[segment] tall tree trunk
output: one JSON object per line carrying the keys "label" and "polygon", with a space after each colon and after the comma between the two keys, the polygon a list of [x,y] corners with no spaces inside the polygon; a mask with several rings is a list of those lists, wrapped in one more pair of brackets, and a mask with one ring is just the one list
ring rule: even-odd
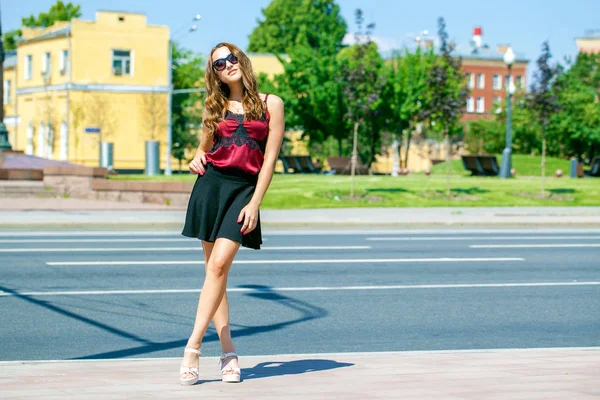
{"label": "tall tree trunk", "polygon": [[411,120],[408,126],[407,131],[406,148],[404,160],[404,168],[408,168],[409,150],[412,137],[413,124]]}
{"label": "tall tree trunk", "polygon": [[451,197],[451,192],[450,171],[450,163],[451,159],[450,154],[451,156],[450,139],[448,131],[449,130],[446,130],[445,135],[445,140],[447,148],[446,151],[446,166],[447,196],[449,200]]}
{"label": "tall tree trunk", "polygon": [[542,198],[545,198],[545,183],[546,167],[545,169],[546,163],[546,139],[545,132],[543,132],[542,149],[542,157],[541,164],[542,169],[541,190],[541,194]]}
{"label": "tall tree trunk", "polygon": [[370,153],[371,151],[369,164],[368,167],[370,171],[372,166],[372,165],[375,161],[376,148],[377,128],[375,125],[375,123],[371,121],[370,125],[371,131],[371,146]]}
{"label": "tall tree trunk", "polygon": [[338,138],[338,156],[341,157],[343,156],[342,142],[342,138]]}
{"label": "tall tree trunk", "polygon": [[357,145],[358,131],[360,123],[358,121],[354,123],[353,147],[351,161],[351,191],[350,196],[352,200],[354,197],[354,181],[355,173],[357,162]]}

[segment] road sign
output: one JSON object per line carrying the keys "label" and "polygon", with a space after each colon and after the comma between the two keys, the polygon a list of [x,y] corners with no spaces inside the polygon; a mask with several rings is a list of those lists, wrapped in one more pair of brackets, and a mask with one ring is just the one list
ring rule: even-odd
{"label": "road sign", "polygon": [[101,131],[99,127],[86,127],[85,130],[86,133],[100,133],[100,131]]}

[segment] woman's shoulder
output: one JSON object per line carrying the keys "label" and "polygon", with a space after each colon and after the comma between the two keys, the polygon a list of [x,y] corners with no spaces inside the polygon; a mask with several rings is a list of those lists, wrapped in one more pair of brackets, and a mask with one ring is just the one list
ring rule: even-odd
{"label": "woman's shoulder", "polygon": [[274,94],[271,94],[259,93],[260,98],[264,101],[266,100],[267,108],[275,107],[279,107],[283,106],[283,100],[278,96]]}

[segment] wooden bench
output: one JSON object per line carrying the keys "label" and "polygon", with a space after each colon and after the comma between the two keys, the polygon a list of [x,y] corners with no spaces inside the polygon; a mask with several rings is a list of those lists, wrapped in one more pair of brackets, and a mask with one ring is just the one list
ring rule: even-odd
{"label": "wooden bench", "polygon": [[497,176],[499,173],[499,167],[497,161],[496,156],[492,155],[463,155],[462,158],[463,165],[465,169],[471,172],[471,176]]}
{"label": "wooden bench", "polygon": [[[328,157],[327,161],[333,173],[334,169],[336,174],[347,175],[351,174],[351,157]],[[363,165],[359,159],[357,162],[355,173],[358,175],[368,175],[368,170],[367,166]]]}
{"label": "wooden bench", "polygon": [[585,176],[592,177],[600,177],[600,156],[598,156],[594,158],[590,164],[590,169],[584,171]]}
{"label": "wooden bench", "polygon": [[303,156],[283,155],[279,157],[283,164],[284,173],[290,173],[290,170],[293,170],[293,173],[321,173],[321,167],[314,165],[310,156]]}

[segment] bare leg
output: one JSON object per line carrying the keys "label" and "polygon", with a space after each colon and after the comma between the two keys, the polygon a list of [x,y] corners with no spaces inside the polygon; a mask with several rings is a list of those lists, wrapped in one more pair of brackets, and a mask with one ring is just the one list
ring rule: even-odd
{"label": "bare leg", "polygon": [[[215,315],[220,307],[225,293],[228,274],[234,258],[239,248],[240,244],[225,238],[218,238],[212,247],[210,255],[206,264],[206,274],[204,284],[201,292],[195,321],[193,330],[186,347],[190,347],[196,349],[200,348],[203,337],[211,320]],[[192,366],[196,356],[192,356],[191,353],[184,353],[183,365]],[[227,332],[231,341],[228,325],[228,316],[224,321],[227,325]],[[217,317],[220,323],[223,323],[222,314],[221,318]],[[224,310],[228,312],[228,307],[224,307]],[[216,325],[217,332],[221,332],[217,327]]]}

